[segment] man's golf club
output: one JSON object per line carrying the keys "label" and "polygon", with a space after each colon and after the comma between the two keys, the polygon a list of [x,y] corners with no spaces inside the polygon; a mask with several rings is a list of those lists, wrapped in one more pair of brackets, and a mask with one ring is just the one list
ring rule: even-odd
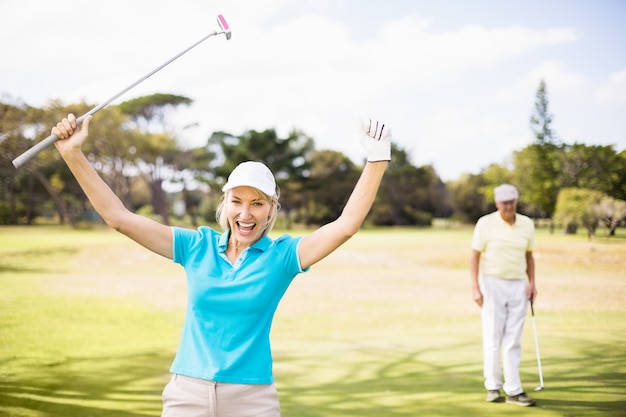
{"label": "man's golf club", "polygon": [[[108,105],[116,99],[148,78],[193,48],[207,39],[213,36],[224,34],[228,41],[231,37],[231,31],[226,21],[222,15],[218,15],[217,20],[220,30],[212,32],[195,43],[171,58],[142,77],[130,85],[78,118],[76,121],[79,127],[85,118],[95,113]],[[32,147],[12,161],[13,164],[17,169],[44,149],[59,139],[54,135],[50,135]]]}
{"label": "man's golf club", "polygon": [[540,355],[538,340],[537,332],[536,323],[533,304],[533,300],[531,297],[530,301],[532,320],[533,329],[535,346],[536,350],[537,359],[540,382],[540,386],[535,388],[535,391],[540,391],[544,389],[544,384],[543,379],[541,362]]}

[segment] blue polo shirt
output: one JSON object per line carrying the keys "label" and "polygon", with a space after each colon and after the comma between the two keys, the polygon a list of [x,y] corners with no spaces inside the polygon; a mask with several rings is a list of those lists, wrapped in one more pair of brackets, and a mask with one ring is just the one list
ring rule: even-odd
{"label": "blue polo shirt", "polygon": [[171,369],[172,373],[221,382],[245,384],[273,384],[272,359],[270,347],[270,330],[274,314],[281,298],[296,275],[302,272],[297,254],[297,248],[301,238],[284,235],[274,240],[266,236],[242,252],[235,264],[231,264],[225,253],[230,232],[221,234],[211,228],[203,226],[195,230],[173,227],[173,261],[182,265],[186,272],[188,289],[187,309],[179,347]]}

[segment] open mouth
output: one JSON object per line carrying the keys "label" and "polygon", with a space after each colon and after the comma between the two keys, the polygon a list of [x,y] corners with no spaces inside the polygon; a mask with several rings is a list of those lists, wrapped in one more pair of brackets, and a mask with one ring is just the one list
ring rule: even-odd
{"label": "open mouth", "polygon": [[256,223],[252,222],[244,222],[238,221],[237,223],[240,233],[245,234],[253,233],[252,232],[256,226]]}

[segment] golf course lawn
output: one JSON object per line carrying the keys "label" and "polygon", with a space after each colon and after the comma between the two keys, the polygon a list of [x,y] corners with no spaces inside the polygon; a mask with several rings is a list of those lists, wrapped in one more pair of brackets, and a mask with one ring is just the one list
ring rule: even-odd
{"label": "golf course lawn", "polygon": [[[275,377],[284,417],[374,416],[378,417],[567,416],[626,416],[626,230],[619,229],[616,237],[588,241],[584,235],[570,236],[538,229],[535,252],[539,296],[534,304],[545,390],[534,393],[539,377],[530,310],[523,335],[522,379],[527,393],[538,401],[532,409],[501,403],[485,403],[482,376],[480,309],[472,302],[469,280],[469,244],[472,227],[422,229],[365,229],[326,259],[295,279],[278,309],[272,332]],[[66,227],[0,227],[0,417],[132,417],[161,415],[161,395],[177,345],[184,316],[186,289],[182,267],[151,253],[110,229],[72,230]]]}

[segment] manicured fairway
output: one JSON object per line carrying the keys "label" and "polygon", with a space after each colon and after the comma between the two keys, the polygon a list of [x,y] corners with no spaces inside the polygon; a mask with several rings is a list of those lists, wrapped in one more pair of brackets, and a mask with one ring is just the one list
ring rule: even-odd
{"label": "manicured fairway", "polygon": [[[272,335],[276,378],[284,417],[373,416],[407,417],[422,416],[624,416],[626,405],[626,231],[619,229],[616,239],[588,242],[582,235],[573,237],[539,231],[536,250],[539,294],[535,307],[546,390],[532,392],[539,383],[530,315],[525,329],[522,377],[527,392],[538,401],[532,410],[502,403],[485,404],[482,383],[479,309],[472,302],[469,288],[468,265],[471,228],[449,229],[394,229],[364,230],[338,251],[296,279],[277,312]],[[181,268],[107,229],[75,231],[57,227],[0,228],[0,416],[36,417],[160,416],[160,397],[177,344],[185,305],[185,282]]]}

